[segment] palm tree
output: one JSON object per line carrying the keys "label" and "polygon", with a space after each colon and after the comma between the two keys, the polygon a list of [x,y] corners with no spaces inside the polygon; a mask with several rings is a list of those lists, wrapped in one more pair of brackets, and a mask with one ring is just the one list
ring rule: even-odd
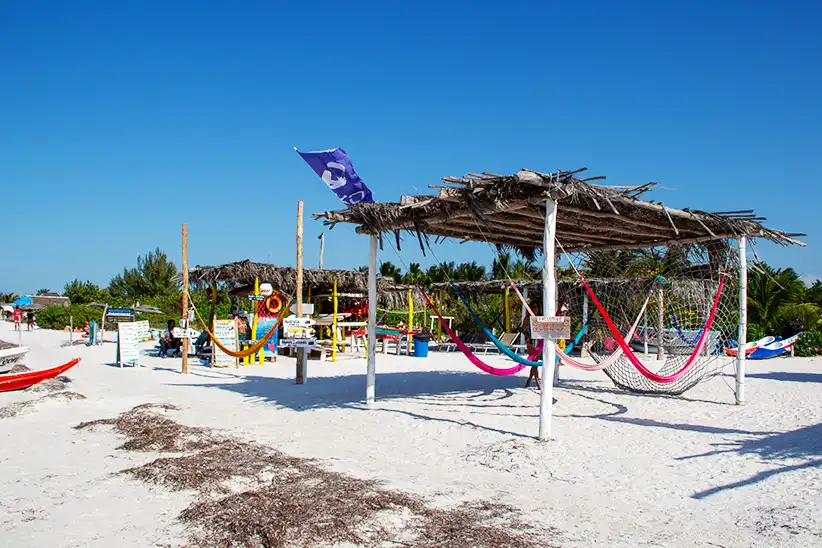
{"label": "palm tree", "polygon": [[47,294],[51,292],[50,288],[42,288],[37,290],[36,295],[39,296]]}
{"label": "palm tree", "polygon": [[13,292],[9,292],[7,293],[0,293],[0,303],[11,303],[16,300],[20,298],[21,297],[17,294]]}
{"label": "palm tree", "polygon": [[429,283],[444,283],[453,280],[456,267],[454,262],[443,262],[429,267],[426,273],[427,278]]}
{"label": "palm tree", "polygon": [[479,265],[474,261],[467,263],[462,263],[456,267],[453,277],[454,280],[465,281],[481,281],[487,278],[485,267]]}
{"label": "palm tree", "polygon": [[408,272],[403,276],[403,282],[407,284],[420,285],[424,285],[427,280],[426,274],[422,270],[419,263],[410,263]]}
{"label": "palm tree", "polygon": [[492,264],[491,278],[496,280],[503,279],[507,279],[511,274],[511,254],[506,252],[507,253],[499,253],[495,258]]}
{"label": "palm tree", "polygon": [[528,262],[521,260],[517,260],[514,264],[511,273],[512,278],[516,280],[526,280],[539,278],[542,269],[532,262]]}
{"label": "palm tree", "polygon": [[817,304],[805,302],[806,288],[799,276],[792,268],[776,269],[763,262],[758,262],[751,265],[748,278],[748,300],[749,322],[757,324],[768,334],[786,335],[790,331],[795,331],[810,327],[819,319],[820,309]]}
{"label": "palm tree", "polygon": [[402,278],[401,270],[397,266],[390,262],[384,262],[380,264],[379,271],[381,276],[394,279],[395,282],[399,283]]}

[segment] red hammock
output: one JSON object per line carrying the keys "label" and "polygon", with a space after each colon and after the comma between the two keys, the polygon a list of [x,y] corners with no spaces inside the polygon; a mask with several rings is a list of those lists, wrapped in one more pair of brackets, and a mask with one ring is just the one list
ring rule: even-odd
{"label": "red hammock", "polygon": [[644,376],[650,380],[664,384],[673,382],[682,377],[695,361],[701,352],[707,340],[719,304],[726,274],[722,274],[716,296],[711,310],[702,333],[693,352],[681,369],[667,376],[659,375],[649,370],[637,357],[619,332],[602,305],[585,280],[581,275],[579,277],[588,294],[597,308],[620,347],[634,367]]}

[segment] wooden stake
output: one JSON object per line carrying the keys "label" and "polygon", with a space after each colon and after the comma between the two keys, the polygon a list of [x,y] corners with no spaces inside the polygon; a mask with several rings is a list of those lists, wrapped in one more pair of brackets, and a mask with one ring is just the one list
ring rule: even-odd
{"label": "wooden stake", "polygon": [[332,306],[332,311],[333,315],[332,320],[332,354],[331,358],[332,362],[336,361],[338,338],[338,322],[337,318],[338,312],[338,304],[337,281],[335,278],[333,283]]}
{"label": "wooden stake", "polygon": [[[303,266],[303,202],[298,200],[297,224],[296,245],[297,249],[296,286],[296,317],[302,317],[303,313]],[[306,354],[304,348],[297,348],[296,378],[296,384],[304,384],[305,380],[305,362]]]}
{"label": "wooden stake", "polygon": [[504,291],[504,314],[505,328],[504,330],[506,334],[511,331],[511,315],[509,299],[510,291],[507,286]]}
{"label": "wooden stake", "polygon": [[[183,284],[182,307],[182,315],[184,323],[183,327],[186,329],[186,335],[188,334],[188,299],[189,279],[187,249],[187,224],[182,224],[182,264]],[[189,339],[186,337],[182,339],[182,374],[188,374],[188,347]]]}

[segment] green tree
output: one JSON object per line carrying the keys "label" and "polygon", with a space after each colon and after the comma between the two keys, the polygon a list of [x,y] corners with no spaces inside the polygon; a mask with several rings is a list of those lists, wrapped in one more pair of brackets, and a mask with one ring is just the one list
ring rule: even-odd
{"label": "green tree", "polygon": [[8,292],[6,293],[0,293],[0,303],[11,303],[15,300],[19,299],[20,297],[19,295],[13,292]]}
{"label": "green tree", "polygon": [[467,263],[462,263],[457,266],[452,277],[456,281],[481,281],[486,279],[487,275],[485,267],[479,265],[474,261]]}
{"label": "green tree", "polygon": [[407,284],[422,285],[427,284],[427,278],[426,273],[422,271],[421,267],[419,263],[410,263],[408,272],[403,276],[402,281]]}
{"label": "green tree", "polygon": [[793,268],[776,269],[763,262],[752,263],[748,276],[748,302],[749,322],[760,325],[766,334],[785,335],[790,331],[796,331],[813,326],[819,318],[820,308],[817,304],[805,301],[807,288]]}
{"label": "green tree", "polygon": [[68,297],[72,304],[85,304],[97,302],[102,303],[107,303],[108,299],[108,294],[106,290],[102,289],[96,284],[90,281],[81,282],[79,279],[75,279],[70,282],[65,284],[64,289],[64,296]]}
{"label": "green tree", "polygon": [[47,294],[51,292],[50,288],[42,288],[37,290],[36,295],[38,296]]}
{"label": "green tree", "polygon": [[148,297],[157,298],[175,297],[179,295],[179,281],[177,277],[177,268],[162,250],[158,248],[137,259],[137,265],[134,269],[124,268],[123,273],[112,278],[109,285],[109,293],[116,298],[135,300],[144,299]]}
{"label": "green tree", "polygon": [[390,262],[382,262],[379,267],[379,271],[381,276],[394,279],[395,282],[399,283],[402,278],[401,270],[397,266]]}
{"label": "green tree", "polygon": [[456,267],[454,262],[443,262],[432,266],[427,269],[426,274],[429,283],[442,283],[447,282],[453,279]]}

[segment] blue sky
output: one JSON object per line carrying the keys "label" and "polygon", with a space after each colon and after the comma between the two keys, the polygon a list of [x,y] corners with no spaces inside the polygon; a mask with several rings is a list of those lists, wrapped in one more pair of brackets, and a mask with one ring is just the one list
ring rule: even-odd
{"label": "blue sky", "polygon": [[[774,227],[807,232],[808,248],[783,249],[760,243],[758,254],[778,266],[792,266],[805,276],[822,275],[822,259],[815,250],[820,226],[818,161],[822,150],[820,2],[482,2],[345,3],[219,2],[5,2],[0,9],[0,175],[5,204],[0,291],[31,292],[42,286],[57,289],[74,276],[102,283],[158,245],[179,262],[181,222],[189,223],[190,264],[213,264],[247,258],[293,265],[297,200],[306,202],[306,266],[315,266],[322,226],[307,213],[341,207],[341,203],[294,151],[344,147],[377,200],[394,201],[403,193],[424,192],[441,177],[475,171],[510,173],[524,167],[546,171],[587,167],[592,175],[607,175],[610,185],[658,181],[664,188],[651,196],[673,206],[718,210],[754,208]],[[367,240],[341,225],[327,235],[325,266],[350,268],[367,262]],[[450,243],[435,250],[439,259],[491,263],[486,245]],[[408,240],[403,261],[430,264]],[[388,248],[379,258],[400,263]]]}

